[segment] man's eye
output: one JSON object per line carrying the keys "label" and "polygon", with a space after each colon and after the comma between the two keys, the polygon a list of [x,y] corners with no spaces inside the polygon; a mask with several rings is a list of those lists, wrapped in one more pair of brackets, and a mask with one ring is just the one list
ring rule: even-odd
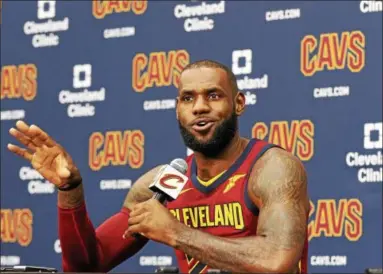
{"label": "man's eye", "polygon": [[192,96],[188,95],[186,95],[182,97],[183,101],[188,101],[192,100]]}
{"label": "man's eye", "polygon": [[218,97],[220,96],[216,93],[210,93],[209,96],[209,98],[216,99],[220,98]]}

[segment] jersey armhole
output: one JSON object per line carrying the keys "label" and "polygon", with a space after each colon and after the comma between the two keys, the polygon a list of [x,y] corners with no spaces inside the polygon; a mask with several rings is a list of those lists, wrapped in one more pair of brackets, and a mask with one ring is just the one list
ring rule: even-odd
{"label": "jersey armhole", "polygon": [[247,208],[252,212],[254,216],[258,216],[259,214],[259,209],[251,199],[249,194],[248,192],[248,188],[249,178],[253,168],[257,160],[269,149],[275,147],[281,148],[281,147],[274,144],[266,144],[254,158],[251,163],[251,167],[246,177],[246,181],[244,191],[244,200]]}

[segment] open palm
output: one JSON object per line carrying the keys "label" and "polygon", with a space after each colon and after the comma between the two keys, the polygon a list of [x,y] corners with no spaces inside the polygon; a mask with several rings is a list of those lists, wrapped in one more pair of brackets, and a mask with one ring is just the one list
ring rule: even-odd
{"label": "open palm", "polygon": [[58,187],[73,183],[81,180],[81,176],[78,170],[70,156],[64,149],[64,148],[54,141],[47,133],[37,126],[33,125],[29,126],[23,121],[19,121],[15,124],[17,129],[13,128],[9,130],[10,134],[27,148],[22,148],[12,144],[8,144],[8,149],[15,154],[20,156],[30,162],[33,168],[39,172],[44,178]]}

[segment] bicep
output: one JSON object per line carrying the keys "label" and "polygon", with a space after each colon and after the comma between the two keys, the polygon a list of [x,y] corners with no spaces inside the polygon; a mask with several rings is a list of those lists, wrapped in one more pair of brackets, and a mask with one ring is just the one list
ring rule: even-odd
{"label": "bicep", "polygon": [[262,237],[267,246],[270,251],[272,263],[280,273],[293,273],[297,270],[299,261],[302,257],[302,253],[304,248],[307,230],[306,216],[304,206],[299,203],[282,203],[274,202],[261,209],[258,221],[257,236]]}
{"label": "bicep", "polygon": [[286,259],[297,263],[304,247],[307,230],[307,219],[309,207],[309,201],[307,191],[307,182],[306,173],[300,161],[294,156],[285,151],[278,149],[264,155],[265,157],[260,159],[260,165],[254,167],[255,171],[252,177],[251,186],[253,192],[258,198],[260,206],[260,212],[258,220],[257,235],[263,237],[276,251],[281,252]]}
{"label": "bicep", "polygon": [[304,245],[306,235],[307,223],[307,219],[306,208],[302,202],[284,202],[282,203],[275,201],[261,208],[259,218],[258,220],[257,235],[265,237],[272,244],[278,249],[283,250],[291,250],[300,253]]}

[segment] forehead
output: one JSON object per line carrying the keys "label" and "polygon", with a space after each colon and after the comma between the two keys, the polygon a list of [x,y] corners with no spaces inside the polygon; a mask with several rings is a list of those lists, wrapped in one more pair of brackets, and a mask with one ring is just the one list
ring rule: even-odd
{"label": "forehead", "polygon": [[223,69],[217,68],[210,68],[202,67],[200,68],[193,68],[185,70],[182,74],[180,78],[180,90],[203,90],[215,86],[220,88],[224,91],[230,92],[230,87],[229,80],[226,73]]}

